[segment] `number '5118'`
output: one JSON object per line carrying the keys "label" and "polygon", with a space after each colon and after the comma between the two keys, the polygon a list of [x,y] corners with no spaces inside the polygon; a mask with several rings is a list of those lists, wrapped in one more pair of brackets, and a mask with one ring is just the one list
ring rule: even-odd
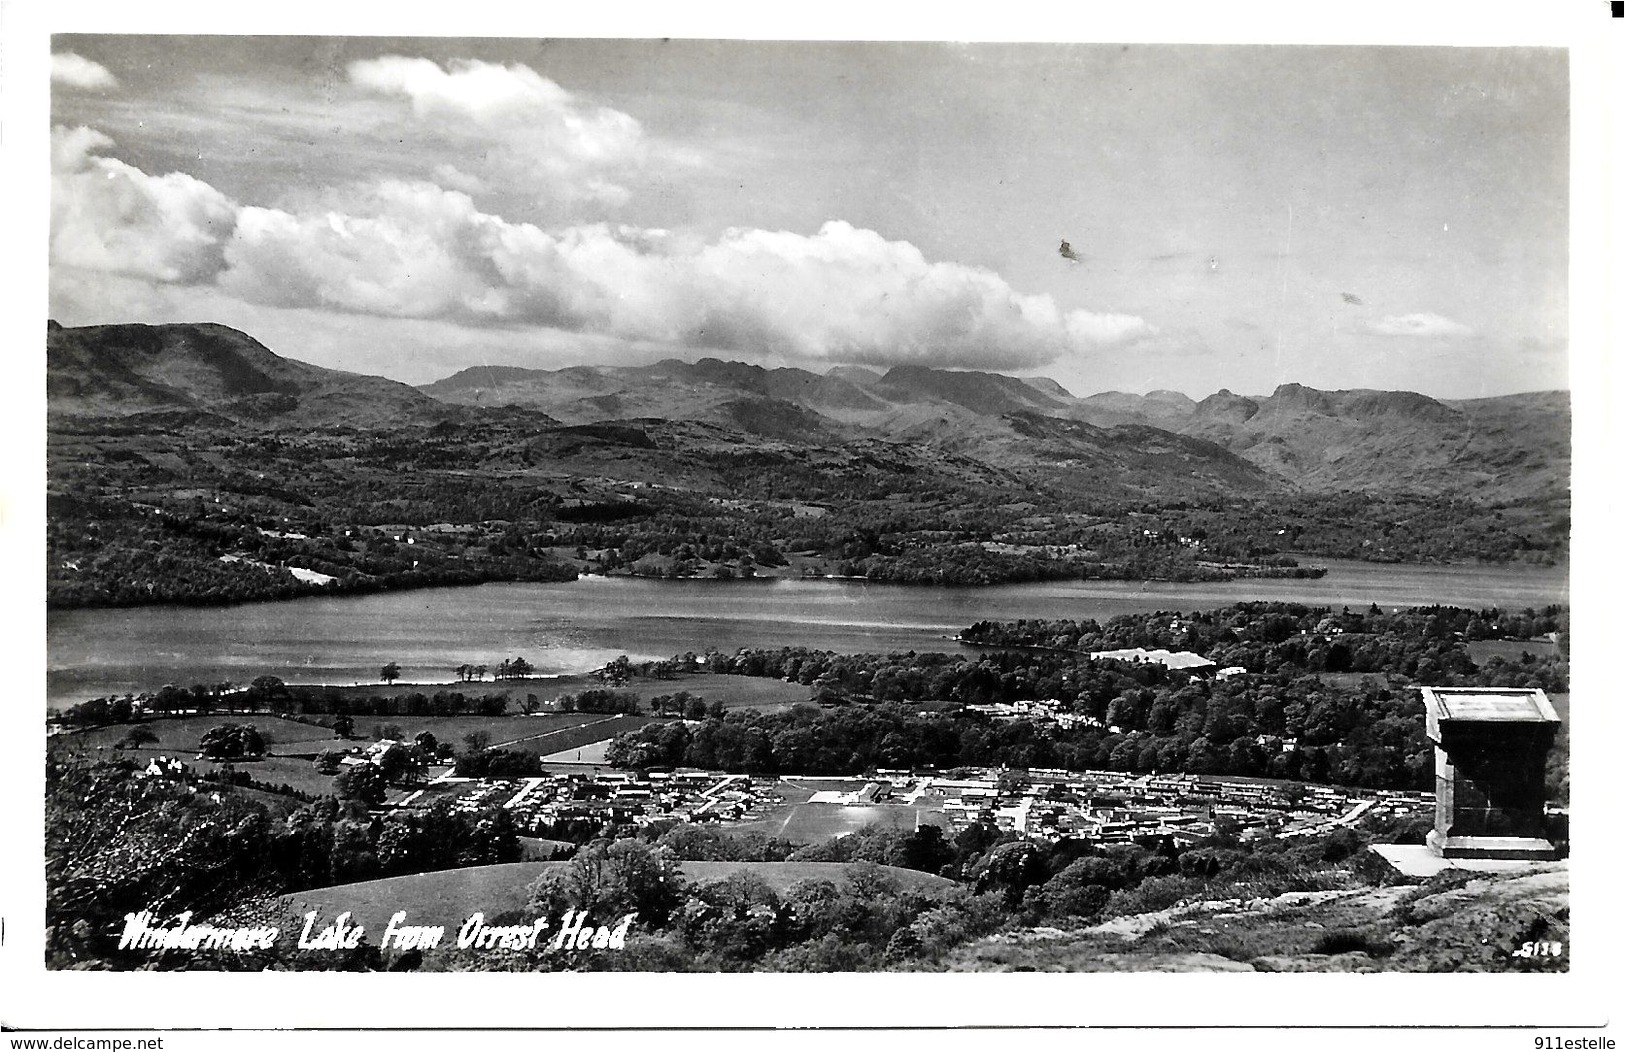
{"label": "number '5118'", "polygon": [[1552,942],[1536,941],[1522,943],[1520,947],[1512,951],[1512,956],[1522,958],[1555,957],[1561,956],[1564,945],[1560,942]]}

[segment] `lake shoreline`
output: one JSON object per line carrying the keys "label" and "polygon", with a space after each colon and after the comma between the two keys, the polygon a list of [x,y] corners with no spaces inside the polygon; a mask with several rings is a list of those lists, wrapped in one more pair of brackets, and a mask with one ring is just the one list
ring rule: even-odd
{"label": "lake shoreline", "polygon": [[503,583],[353,596],[317,596],[228,607],[164,606],[47,611],[47,707],[55,710],[91,698],[174,685],[247,683],[261,674],[280,674],[288,681],[360,689],[377,681],[380,668],[396,662],[405,680],[439,689],[481,690],[480,683],[458,683],[453,672],[462,663],[490,666],[522,655],[541,677],[585,674],[624,654],[635,661],[661,660],[690,651],[797,646],[840,653],[953,652],[963,645],[952,638],[979,620],[1106,619],[1125,613],[1159,611],[1186,613],[1253,601],[1290,602],[1329,609],[1432,605],[1516,609],[1568,604],[1568,576],[1563,568],[1396,567],[1387,564],[1333,563],[1321,579],[1251,579],[1187,584],[1111,581],[1058,582],[960,587],[810,579],[726,582],[592,576],[571,582]]}
{"label": "lake shoreline", "polygon": [[[1332,575],[1338,566],[1363,566],[1422,571],[1433,569],[1492,572],[1555,569],[1548,564],[1514,561],[1497,563],[1481,561],[1413,563],[1327,557],[1298,553],[1283,553],[1294,559],[1314,560],[1313,565],[1282,567],[1247,564],[1223,564],[1224,573],[1209,577],[1201,574],[1169,578],[1110,573],[960,582],[917,581],[825,574],[809,576],[761,572],[750,576],[718,577],[669,577],[623,572],[578,572],[576,577],[549,580],[497,575],[483,580],[340,588],[322,587],[272,598],[216,602],[203,597],[182,601],[64,604],[46,599],[47,616],[77,611],[230,609],[292,603],[313,599],[335,599],[432,593],[493,585],[570,584],[596,580],[631,580],[702,586],[761,585],[773,586],[789,582],[837,581],[873,586],[912,589],[993,589],[1027,585],[1111,583],[1173,585],[1215,585],[1260,580],[1320,580]],[[1219,568],[1219,564],[1201,563],[1205,567]]]}

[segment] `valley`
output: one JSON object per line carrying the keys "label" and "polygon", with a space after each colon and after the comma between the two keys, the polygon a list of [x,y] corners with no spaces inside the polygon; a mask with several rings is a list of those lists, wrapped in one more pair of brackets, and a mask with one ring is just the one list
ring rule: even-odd
{"label": "valley", "polygon": [[53,327],[48,334],[48,597],[53,607],[228,602],[485,582],[569,580],[582,573],[671,578],[835,577],[939,585],[1058,580],[1202,581],[1254,576],[1316,576],[1325,557],[1399,563],[1502,562],[1562,563],[1567,549],[1567,401],[1554,393],[1450,404],[1403,392],[1317,392],[1289,384],[1267,398],[1100,395],[1080,399],[1045,381],[907,366],[882,375],[851,366],[819,374],[706,360],[641,367],[466,371],[422,389],[295,362],[222,325]]}

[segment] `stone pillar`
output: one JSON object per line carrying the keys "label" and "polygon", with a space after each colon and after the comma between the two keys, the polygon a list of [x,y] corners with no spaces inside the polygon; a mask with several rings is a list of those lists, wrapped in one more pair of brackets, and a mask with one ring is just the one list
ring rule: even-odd
{"label": "stone pillar", "polygon": [[1428,733],[1436,748],[1436,821],[1427,841],[1435,853],[1448,858],[1550,859],[1557,855],[1544,830],[1544,763],[1560,721],[1540,690],[1476,688],[1424,688]]}

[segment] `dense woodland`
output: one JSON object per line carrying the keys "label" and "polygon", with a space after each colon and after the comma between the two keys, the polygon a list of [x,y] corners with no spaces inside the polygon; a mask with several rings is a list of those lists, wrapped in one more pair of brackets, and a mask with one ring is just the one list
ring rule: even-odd
{"label": "dense woodland", "polygon": [[[1516,612],[1439,607],[1335,612],[1295,604],[1245,603],[1210,612],[1130,614],[1109,621],[981,623],[966,630],[965,637],[1001,645],[975,656],[932,654],[842,655],[799,648],[708,655],[712,672],[789,679],[810,686],[820,704],[781,713],[735,712],[697,724],[652,724],[617,740],[610,758],[623,766],[680,765],[754,773],[854,774],[875,769],[965,765],[1258,775],[1378,788],[1428,788],[1432,778],[1432,750],[1425,739],[1420,698],[1407,684],[1521,686],[1567,691],[1567,664],[1564,652],[1512,662],[1498,656],[1478,666],[1464,646],[1471,639],[1567,636],[1567,611],[1557,607]],[[1248,673],[1220,680],[1155,664],[1089,659],[1086,651],[1136,647],[1197,650],[1220,666],[1242,666]],[[1062,712],[1086,718],[1070,729],[1031,719],[996,721],[965,706],[1052,699]],[[1555,759],[1550,781],[1554,797],[1566,795],[1566,766]]]}

